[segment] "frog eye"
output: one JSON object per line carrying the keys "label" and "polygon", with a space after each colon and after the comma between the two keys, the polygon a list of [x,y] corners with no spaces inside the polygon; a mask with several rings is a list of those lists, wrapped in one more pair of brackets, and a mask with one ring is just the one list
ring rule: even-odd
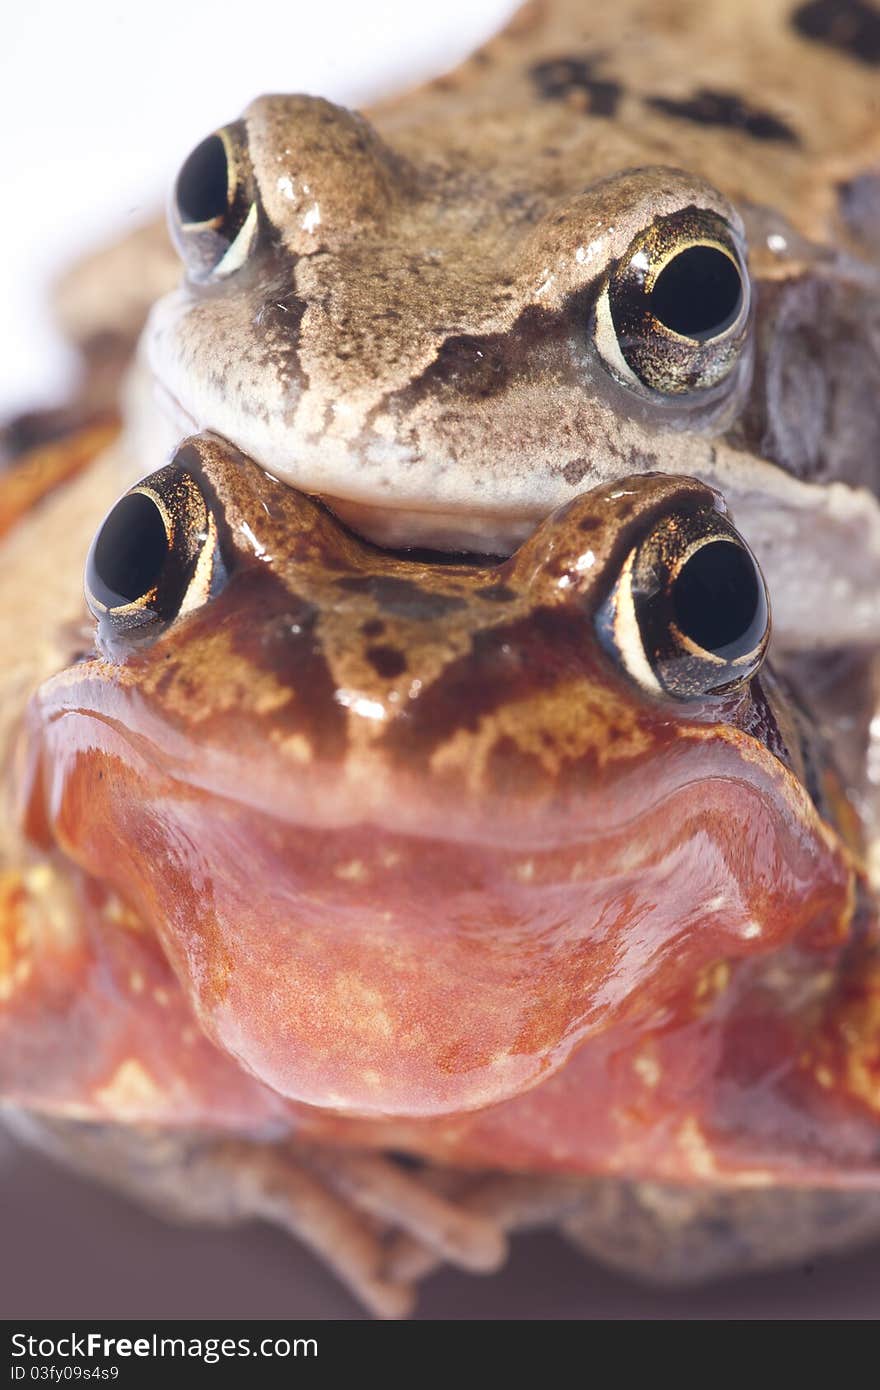
{"label": "frog eye", "polygon": [[86,562],[85,588],[88,605],[106,634],[152,636],[156,628],[204,602],[222,580],[222,562],[219,555],[216,522],[193,475],[172,464],[141,481],[115,504],[98,530]]}
{"label": "frog eye", "polygon": [[707,210],[691,207],[657,220],[636,238],[614,268],[596,304],[595,344],[610,371],[626,384],[672,396],[720,385],[739,361],[748,333],[750,318],[750,285],[741,236],[724,218]]}
{"label": "frog eye", "polygon": [[765,583],[756,559],[740,535],[722,514],[710,507],[691,512],[665,515],[627,556],[614,589],[597,614],[598,633],[605,648],[639,685],[650,692],[688,699],[721,694],[743,685],[757,672],[763,660],[770,634],[770,607]]}
{"label": "frog eye", "polygon": [[190,153],[179,171],[172,194],[169,218],[172,237],[192,279],[198,281],[229,275],[244,264],[254,246],[258,221],[258,212],[244,126],[240,121],[211,134]]}

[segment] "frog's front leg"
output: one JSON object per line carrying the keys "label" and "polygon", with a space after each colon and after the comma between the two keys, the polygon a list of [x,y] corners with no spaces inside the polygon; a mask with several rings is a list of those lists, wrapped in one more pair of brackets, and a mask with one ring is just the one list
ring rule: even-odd
{"label": "frog's front leg", "polygon": [[880,1196],[877,1192],[775,1186],[762,1189],[715,1184],[683,1185],[601,1178],[582,1183],[581,1198],[560,1215],[561,1232],[584,1254],[618,1271],[661,1286],[695,1286],[706,1281],[796,1265],[803,1261],[850,1252],[875,1240],[880,1232]]}
{"label": "frog's front leg", "polygon": [[[821,767],[818,762],[804,770],[814,795],[832,817],[846,840],[863,858],[873,888],[880,889],[880,651],[871,648],[845,647],[808,653],[776,653],[777,663],[793,687],[793,693],[805,698],[809,715],[800,714],[801,718],[813,720],[822,733],[823,745],[834,752]],[[798,718],[797,701],[792,708]]]}
{"label": "frog's front leg", "polygon": [[385,1318],[404,1317],[414,1301],[413,1283],[388,1273],[389,1238],[402,1230],[430,1265],[446,1260],[474,1271],[493,1271],[504,1257],[504,1240],[499,1228],[486,1217],[455,1206],[390,1160],[377,1155],[347,1155],[291,1142],[261,1143],[202,1134],[121,1125],[95,1124],[13,1112],[9,1126],[26,1141],[81,1172],[119,1190],[173,1220],[227,1226],[254,1219],[276,1224],[312,1249],[371,1311]]}
{"label": "frog's front leg", "polygon": [[[622,1273],[659,1286],[676,1287],[793,1265],[805,1260],[847,1252],[875,1241],[880,1231],[880,1194],[874,1191],[786,1187],[759,1189],[711,1184],[688,1185],[640,1181],[614,1177],[525,1176],[493,1174],[459,1192],[460,1205],[510,1234],[554,1226],[585,1256]],[[405,1234],[395,1239],[387,1266],[391,1278],[409,1283],[422,1280],[438,1269],[439,1259],[429,1248]]]}

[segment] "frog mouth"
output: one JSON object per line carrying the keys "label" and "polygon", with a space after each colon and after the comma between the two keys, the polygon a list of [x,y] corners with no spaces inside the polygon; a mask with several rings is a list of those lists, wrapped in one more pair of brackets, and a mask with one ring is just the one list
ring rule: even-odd
{"label": "frog mouth", "polygon": [[[651,1012],[717,960],[767,954],[799,933],[847,926],[853,911],[854,863],[791,769],[738,722],[671,716],[667,704],[636,696],[590,634],[590,606],[604,595],[605,567],[579,569],[584,527],[617,489],[573,503],[488,583],[486,571],[401,576],[392,558],[353,538],[329,513],[214,439],[186,444],[177,461],[211,498],[223,563],[216,591],[140,644],[135,640],[114,656],[112,641],[42,685],[28,707],[21,803],[31,838],[54,845],[91,878],[112,888],[161,939],[206,1033],[276,1094],[308,1104],[356,1113],[440,1114],[488,1106],[535,1086],[590,1036]],[[647,517],[681,493],[681,485],[642,479]],[[124,644],[128,616],[123,605],[104,616]],[[259,511],[267,518],[260,539],[247,522]],[[170,568],[153,587],[176,583],[181,568]],[[210,531],[197,511],[193,521],[204,546]]]}
{"label": "frog mouth", "polygon": [[541,513],[497,512],[472,511],[464,518],[460,512],[411,507],[390,507],[319,493],[320,500],[354,532],[374,544],[403,556],[409,551],[423,554],[491,564],[509,556],[519,545],[530,537],[542,519]]}
{"label": "frog mouth", "polygon": [[[376,502],[304,485],[300,490],[324,503],[353,533],[383,549],[405,556],[410,551],[442,559],[452,557],[456,563],[485,560],[488,564],[510,556],[531,535],[545,517],[547,508],[532,506],[482,508],[469,503],[466,512],[460,507],[426,506],[412,500]],[[205,428],[163,381],[153,376],[150,387],[164,428],[163,448],[151,452],[170,455],[183,437],[206,433]],[[210,431],[242,451],[277,481],[285,481],[243,442],[219,431]]]}
{"label": "frog mouth", "polygon": [[188,996],[207,1034],[279,1096],[349,1113],[427,1115],[482,1108],[527,1090],[561,1067],[586,1038],[664,1004],[671,981],[682,986],[716,961],[766,953],[814,923],[820,932],[853,912],[851,861],[824,837],[809,807],[809,845],[796,815],[791,781],[768,754],[763,771],[730,741],[706,749],[698,779],[686,769],[674,740],[656,772],[662,783],[645,796],[644,768],[618,784],[611,817],[597,803],[598,793],[552,820],[524,803],[486,812],[395,775],[383,786],[375,768],[353,782],[294,765],[256,798],[242,785],[248,747],[186,748],[172,721],[150,721],[133,690],[107,691],[99,660],[73,668],[43,687],[32,713],[35,815],[76,863],[131,904],[166,943]]}

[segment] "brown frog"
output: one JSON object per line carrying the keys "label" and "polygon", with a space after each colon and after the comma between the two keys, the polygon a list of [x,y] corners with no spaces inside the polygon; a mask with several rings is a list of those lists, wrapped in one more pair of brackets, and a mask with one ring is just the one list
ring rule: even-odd
{"label": "brown frog", "polygon": [[[413,1280],[439,1255],[471,1268],[497,1265],[507,1226],[552,1219],[604,1259],[658,1278],[717,1273],[866,1239],[877,1227],[877,930],[859,858],[859,829],[816,731],[764,668],[763,580],[702,477],[723,490],[771,579],[778,648],[796,651],[816,699],[814,648],[877,640],[877,10],[858,0],[797,5],[624,5],[601,17],[575,4],[531,6],[458,72],[362,118],[311,98],[264,98],[193,152],[178,176],[170,219],[187,278],[155,307],[126,390],[129,429],[117,444],[106,412],[149,300],[178,273],[155,228],[78,271],[62,292],[65,320],[86,347],[85,429],[69,432],[72,416],[20,422],[6,437],[16,461],[0,483],[0,637],[7,652],[0,723],[20,810],[2,823],[2,1093],[73,1160],[180,1212],[216,1220],[261,1213],[306,1235],[379,1312],[402,1312]],[[89,569],[100,655],[83,623],[78,579],[88,542],[122,475],[151,474],[100,528]],[[484,552],[522,547],[509,561],[382,552],[355,538],[302,488],[374,542]],[[860,687],[853,777],[864,783],[869,693]],[[226,437],[197,439],[156,474],[156,462],[193,427]]]}
{"label": "brown frog", "polygon": [[[311,96],[266,96],[200,145],[182,165],[171,202],[171,229],[186,275],[151,312],[130,397],[129,476],[148,472],[184,434],[207,429],[225,437],[279,477],[326,499],[342,518],[379,543],[507,554],[550,510],[594,484],[650,469],[701,476],[724,493],[761,561],[774,595],[777,643],[800,649],[877,639],[880,520],[876,495],[880,384],[880,82],[880,13],[869,0],[760,0],[732,5],[627,1],[609,10],[571,0],[526,5],[502,34],[455,72],[362,116]],[[156,291],[179,280],[179,265],[158,230],[95,260],[65,287],[64,320],[89,347],[103,389]]]}
{"label": "brown frog", "polygon": [[97,649],[70,599],[79,552],[70,524],[93,509],[101,476],[87,471],[11,532],[0,571],[5,615],[22,592],[32,600],[18,671],[5,674],[5,709],[41,667],[68,666],[39,686],[11,743],[18,813],[5,822],[0,929],[0,1089],[15,1125],[76,1163],[188,1219],[270,1218],[306,1237],[378,1313],[397,1315],[410,1305],[412,1281],[443,1257],[470,1269],[493,1269],[503,1257],[505,1229],[556,1222],[591,1253],[652,1278],[685,1278],[748,1268],[864,1240],[880,1228],[879,929],[859,861],[857,824],[819,737],[764,664],[770,617],[763,577],[718,495],[696,480],[647,474],[591,490],[556,513],[506,562],[403,557],[358,539],[325,509],[218,440],[199,436],[119,500],[97,531],[85,570]]}
{"label": "brown frog", "polygon": [[[94,257],[66,280],[58,300],[64,326],[84,347],[88,370],[76,414],[114,411],[121,377],[150,304],[158,299],[127,382],[121,476],[130,481],[155,467],[184,434],[201,428],[221,434],[280,477],[323,498],[358,531],[382,543],[506,554],[553,508],[598,482],[651,468],[699,476],[723,492],[761,562],[774,596],[776,658],[790,652],[839,739],[857,732],[851,759],[869,823],[877,825],[876,729],[880,508],[878,502],[880,104],[877,0],[777,0],[731,5],[622,3],[610,15],[578,0],[550,0],[522,8],[503,32],[454,73],[360,115],[311,97],[265,97],[201,144],[183,164],[171,200],[171,231],[186,273],[159,224]],[[47,426],[28,417],[6,435],[10,452]],[[47,464],[8,509],[55,478]]]}

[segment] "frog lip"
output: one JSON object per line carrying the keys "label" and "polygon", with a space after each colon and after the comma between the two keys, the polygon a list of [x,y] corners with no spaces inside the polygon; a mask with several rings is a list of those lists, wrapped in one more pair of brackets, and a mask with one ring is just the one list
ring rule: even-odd
{"label": "frog lip", "polygon": [[[36,824],[53,828],[81,868],[132,900],[175,950],[180,975],[214,1039],[278,1094],[319,1106],[331,1091],[353,1113],[439,1113],[479,1107],[518,1093],[567,1060],[575,1045],[597,1031],[661,1009],[685,987],[722,961],[766,954],[816,926],[827,943],[830,920],[846,926],[853,910],[851,867],[812,822],[813,846],[805,847],[803,822],[768,763],[763,771],[731,741],[703,746],[699,778],[683,763],[673,740],[654,784],[640,774],[619,781],[611,818],[598,786],[580,815],[536,813],[533,805],[480,808],[479,832],[466,806],[441,805],[435,785],[417,795],[400,779],[382,782],[367,765],[356,783],[339,776],[344,799],[310,767],[288,767],[273,785],[261,786],[243,749],[221,738],[212,756],[171,721],[145,711],[136,681],[108,688],[105,667],[95,661],[47,683],[38,699],[33,755]],[[365,1054],[383,1077],[381,1105],[363,1078]],[[241,774],[250,764],[252,800]],[[271,775],[277,755],[258,769]]]}
{"label": "frog lip", "polygon": [[[301,491],[318,497],[354,534],[405,559],[405,552],[428,552],[441,563],[445,556],[455,561],[497,561],[509,557],[564,497],[549,500],[546,506],[527,505],[486,508],[427,505],[413,499],[372,501],[362,496],[344,495],[303,485]],[[153,387],[162,418],[173,425],[172,447],[185,437],[207,432],[227,439],[222,430],[209,430],[185,407],[177,395],[158,377],[153,377]],[[230,438],[229,442],[277,480],[295,488],[299,485],[288,478],[280,478],[276,469],[247,448],[246,443]]]}
{"label": "frog lip", "polygon": [[320,493],[321,499],[340,520],[359,536],[384,549],[399,554],[426,552],[435,558],[491,563],[507,558],[522,543],[529,538],[544,518],[544,512],[534,510],[482,511],[470,509],[466,516],[460,511],[447,511],[408,504],[393,506]]}
{"label": "frog lip", "polygon": [[[631,861],[633,819],[658,814],[670,798],[684,797],[691,806],[713,802],[719,784],[739,788],[788,825],[799,824],[827,848],[828,834],[816,809],[791,770],[760,742],[725,729],[713,732],[699,722],[653,752],[650,760],[623,758],[605,781],[586,776],[573,801],[546,802],[536,841],[535,806],[530,792],[511,794],[511,789],[452,784],[451,790],[429,785],[420,769],[394,759],[352,760],[343,755],[321,764],[279,758],[271,744],[266,758],[265,731],[257,716],[251,723],[245,709],[202,739],[170,709],[142,693],[133,674],[109,680],[106,659],[92,655],[47,679],[30,705],[31,731],[57,748],[62,780],[71,770],[66,751],[101,750],[146,777],[167,781],[171,797],[204,796],[206,805],[226,804],[267,817],[276,827],[337,829],[369,823],[388,833],[535,850],[551,827],[560,845],[575,840],[598,846],[618,836],[622,861]],[[376,703],[339,689],[334,701],[369,723],[394,718]],[[697,769],[681,753],[686,744],[699,762]],[[833,837],[845,859],[849,852]]]}
{"label": "frog lip", "polygon": [[159,406],[163,418],[172,422],[181,431],[181,438],[201,432],[200,426],[194,416],[186,409],[177,395],[157,376],[151,376],[151,387]]}

